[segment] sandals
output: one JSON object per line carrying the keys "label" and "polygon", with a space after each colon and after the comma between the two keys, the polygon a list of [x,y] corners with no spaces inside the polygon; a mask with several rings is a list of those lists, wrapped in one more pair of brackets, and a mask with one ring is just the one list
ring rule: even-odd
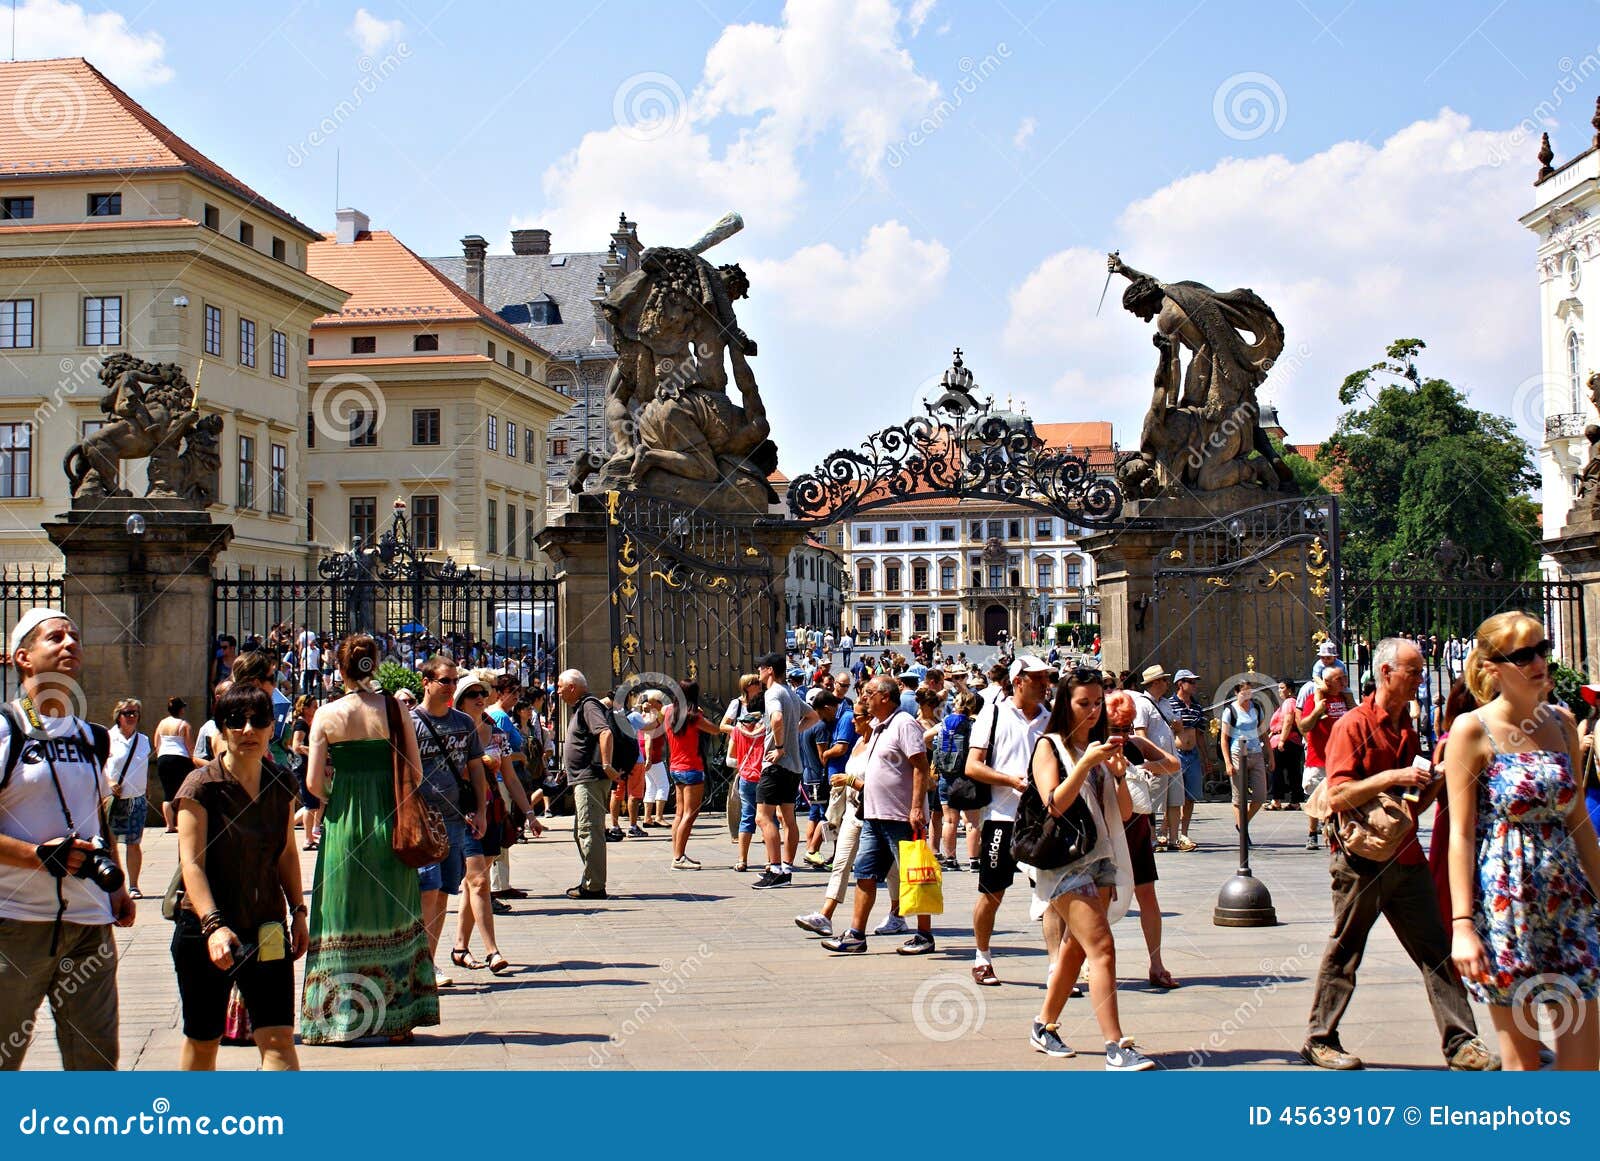
{"label": "sandals", "polygon": [[453,948],[450,953],[451,962],[454,966],[468,970],[482,970],[486,965],[472,956],[469,948]]}
{"label": "sandals", "polygon": [[491,973],[499,977],[511,971],[511,965],[501,953],[495,952],[490,955],[487,961],[487,966]]}
{"label": "sandals", "polygon": [[748,872],[748,864],[745,862],[738,862],[733,865],[733,869],[737,872]]}
{"label": "sandals", "polygon": [[1170,972],[1163,968],[1159,970],[1152,969],[1148,976],[1148,981],[1151,986],[1168,990],[1177,988],[1182,985],[1172,976]]}

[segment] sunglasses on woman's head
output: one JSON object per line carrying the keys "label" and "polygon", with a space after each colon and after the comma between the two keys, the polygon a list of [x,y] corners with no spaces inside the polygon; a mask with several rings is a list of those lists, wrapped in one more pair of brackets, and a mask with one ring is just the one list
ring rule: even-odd
{"label": "sunglasses on woman's head", "polygon": [[242,730],[246,728],[262,729],[270,727],[274,724],[274,718],[270,710],[260,712],[253,715],[246,715],[243,711],[230,714],[221,719],[219,724],[229,730]]}
{"label": "sunglasses on woman's head", "polygon": [[1524,666],[1531,663],[1535,658],[1546,659],[1550,656],[1553,650],[1553,643],[1547,638],[1535,645],[1523,647],[1504,654],[1490,656],[1490,660],[1499,663],[1507,663],[1519,666]]}

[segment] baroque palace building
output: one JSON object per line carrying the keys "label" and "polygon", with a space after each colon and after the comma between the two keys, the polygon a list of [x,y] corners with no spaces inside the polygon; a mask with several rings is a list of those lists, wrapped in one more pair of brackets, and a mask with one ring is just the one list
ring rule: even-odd
{"label": "baroque palace building", "polygon": [[344,550],[358,541],[368,545],[386,528],[396,500],[405,501],[416,548],[448,556],[459,564],[516,572],[541,557],[534,539],[545,523],[547,433],[551,422],[566,414],[569,400],[546,385],[550,354],[384,230],[371,230],[368,216],[352,208],[338,211],[337,230],[310,247],[311,273],[350,292],[344,307],[314,320],[305,437],[310,451],[305,503],[307,536],[324,545]]}
{"label": "baroque palace building", "polygon": [[[40,528],[70,506],[62,460],[71,445],[106,420],[99,408],[101,360],[116,351],[179,365],[197,386],[201,410],[225,417],[217,517],[232,522],[235,536],[221,559],[231,565],[268,570],[305,570],[316,558],[290,494],[307,469],[303,436],[307,396],[307,343],[314,319],[341,306],[346,294],[307,270],[307,253],[321,235],[264,198],[181,139],[86,61],[76,58],[0,63],[0,518],[0,561],[56,566],[60,556]],[[142,463],[124,464],[123,486],[141,496],[146,485]],[[60,116],[42,121],[38,95],[54,94]]]}
{"label": "baroque palace building", "polygon": [[[356,210],[340,210],[335,233],[324,234],[268,201],[175,134],[86,61],[71,59],[0,63],[0,462],[0,562],[58,567],[61,558],[40,527],[70,506],[62,460],[71,445],[102,422],[100,360],[116,351],[180,366],[197,386],[200,410],[224,417],[219,495],[212,514],[235,532],[219,563],[235,576],[267,578],[309,573],[322,555],[381,534],[398,499],[406,502],[417,547],[448,554],[462,564],[518,571],[537,556],[533,536],[545,524],[551,426],[572,412],[570,379],[545,345],[505,320]],[[139,496],[146,485],[142,463],[125,464],[123,485]],[[40,93],[57,100],[56,117],[41,115]]]}
{"label": "baroque palace building", "polygon": [[[1598,101],[1593,136],[1585,149],[1556,167],[1547,134],[1541,146],[1533,207],[1519,221],[1536,235],[1542,374],[1533,379],[1542,398],[1543,438],[1539,448],[1544,538],[1557,538],[1566,522],[1588,454],[1585,426],[1600,421],[1588,394],[1587,378],[1598,366],[1587,349],[1587,317],[1591,301],[1600,319],[1600,105]],[[1546,556],[1543,571],[1554,576],[1555,563]]]}

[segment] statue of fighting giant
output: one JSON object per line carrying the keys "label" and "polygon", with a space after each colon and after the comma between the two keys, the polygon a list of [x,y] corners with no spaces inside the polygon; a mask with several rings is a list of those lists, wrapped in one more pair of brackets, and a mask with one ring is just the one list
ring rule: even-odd
{"label": "statue of fighting giant", "polygon": [[186,499],[202,510],[216,500],[220,467],[219,437],[222,425],[221,416],[203,416],[195,405],[195,393],[178,364],[152,363],[120,351],[105,358],[98,377],[106,389],[98,405],[107,418],[103,426],[71,447],[62,461],[73,501],[133,495],[120,485],[120,462],[148,458],[146,497]]}
{"label": "statue of fighting giant", "polygon": [[[1151,339],[1159,352],[1152,401],[1143,425],[1138,452],[1119,465],[1119,477],[1129,496],[1146,497],[1178,490],[1212,492],[1244,485],[1291,493],[1296,488],[1292,475],[1260,426],[1257,390],[1284,347],[1284,331],[1272,309],[1249,288],[1220,293],[1194,281],[1166,283],[1126,265],[1114,252],[1108,256],[1108,271],[1131,280],[1122,298],[1124,308],[1157,328]],[[1181,353],[1186,347],[1191,354],[1185,369]]]}
{"label": "statue of fighting giant", "polygon": [[[615,452],[598,470],[600,490],[640,490],[717,511],[763,511],[777,499],[766,480],[778,463],[763,402],[747,359],[756,355],[756,345],[739,327],[732,303],[748,295],[748,278],[738,265],[711,266],[700,254],[744,228],[738,214],[728,214],[689,248],[653,247],[643,251],[640,268],[624,277],[601,304],[619,356],[607,385],[606,417]],[[736,404],[729,394],[730,370],[741,400]]]}

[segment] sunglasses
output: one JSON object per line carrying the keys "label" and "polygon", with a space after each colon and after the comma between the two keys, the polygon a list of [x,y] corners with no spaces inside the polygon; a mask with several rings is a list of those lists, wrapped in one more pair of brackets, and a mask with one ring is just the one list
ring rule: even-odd
{"label": "sunglasses", "polygon": [[450,686],[454,686],[458,683],[459,677],[441,677],[429,679],[435,683]]}
{"label": "sunglasses", "polygon": [[138,711],[128,710],[116,715],[119,717],[128,717],[137,718],[141,715]]}
{"label": "sunglasses", "polygon": [[1519,667],[1528,665],[1536,658],[1547,659],[1553,651],[1553,643],[1547,638],[1535,645],[1523,647],[1502,655],[1491,655],[1490,660],[1499,663],[1508,663]]}
{"label": "sunglasses", "polygon": [[228,730],[242,730],[246,728],[263,729],[270,727],[274,724],[274,718],[270,710],[250,715],[240,712],[230,714],[220,720],[219,724]]}
{"label": "sunglasses", "polygon": [[461,695],[461,700],[480,699],[486,699],[487,693],[481,689],[476,689],[467,692]]}

